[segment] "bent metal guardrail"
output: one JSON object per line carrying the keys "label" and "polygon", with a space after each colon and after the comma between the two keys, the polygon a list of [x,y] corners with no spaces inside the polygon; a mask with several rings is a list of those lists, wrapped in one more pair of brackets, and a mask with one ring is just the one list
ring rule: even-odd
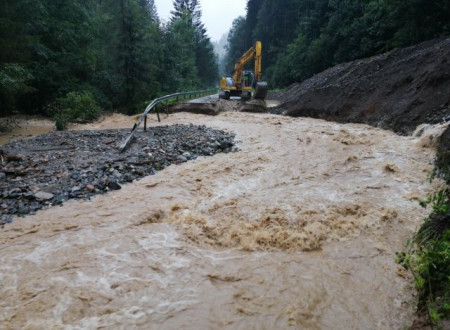
{"label": "bent metal guardrail", "polygon": [[[119,146],[121,153],[128,145],[140,124],[144,121],[146,122],[147,115],[154,107],[157,111],[157,105],[162,102],[170,99],[174,99],[179,100],[179,98],[183,98],[192,97],[192,96],[197,97],[209,95],[216,93],[218,91],[215,89],[209,89],[211,90],[198,91],[178,93],[168,95],[155,99],[148,105],[139,119],[134,125],[131,132],[128,136]],[[159,113],[160,112],[156,111],[159,123],[160,121]]]}

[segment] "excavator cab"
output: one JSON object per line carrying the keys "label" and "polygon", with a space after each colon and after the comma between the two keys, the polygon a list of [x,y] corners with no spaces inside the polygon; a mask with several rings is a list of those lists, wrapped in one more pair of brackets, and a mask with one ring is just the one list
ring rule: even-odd
{"label": "excavator cab", "polygon": [[245,70],[244,72],[243,70],[242,80],[242,84],[243,88],[250,87],[248,88],[252,88],[254,85],[254,76],[253,72]]}
{"label": "excavator cab", "polygon": [[241,99],[250,99],[252,91],[255,85],[255,77],[253,72],[249,70],[245,70],[242,72],[241,85],[241,89],[236,89],[235,86],[236,85],[234,79],[230,76],[222,78],[221,83],[221,89],[224,91],[218,96],[224,99],[228,99],[232,96],[237,97],[241,97]]}

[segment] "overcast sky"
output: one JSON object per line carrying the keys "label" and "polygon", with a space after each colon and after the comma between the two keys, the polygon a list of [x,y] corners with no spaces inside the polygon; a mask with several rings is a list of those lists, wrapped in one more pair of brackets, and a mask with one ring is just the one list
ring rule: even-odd
{"label": "overcast sky", "polygon": [[[202,20],[207,30],[207,32],[212,41],[218,41],[223,34],[228,33],[234,19],[241,15],[245,17],[245,12],[247,0],[199,0],[202,12]],[[173,9],[173,5],[172,0],[155,0],[156,5],[160,19],[166,21],[170,18],[170,13]]]}

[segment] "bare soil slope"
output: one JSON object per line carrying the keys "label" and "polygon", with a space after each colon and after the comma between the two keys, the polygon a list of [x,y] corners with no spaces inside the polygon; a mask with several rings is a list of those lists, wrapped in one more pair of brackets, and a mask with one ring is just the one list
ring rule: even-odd
{"label": "bare soil slope", "polygon": [[399,49],[380,55],[335,66],[301,83],[293,84],[276,97],[283,102],[276,112],[294,116],[302,116],[326,119],[341,122],[364,123],[383,128],[391,129],[400,134],[411,134],[419,124],[426,123],[433,124],[450,120],[450,38],[444,38],[425,42],[409,48]]}

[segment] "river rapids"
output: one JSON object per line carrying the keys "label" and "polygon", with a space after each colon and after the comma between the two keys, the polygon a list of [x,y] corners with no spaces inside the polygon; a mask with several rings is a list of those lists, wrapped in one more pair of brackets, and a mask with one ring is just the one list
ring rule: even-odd
{"label": "river rapids", "polygon": [[[432,136],[408,137],[360,124],[340,124],[313,119],[233,112],[227,112],[213,117],[179,112],[161,120],[164,125],[194,123],[234,132],[241,151],[201,158],[178,165],[173,165],[154,175],[124,186],[120,190],[97,196],[88,201],[76,200],[15,220],[0,231],[0,329],[397,329],[411,324],[416,303],[410,277],[395,262],[395,253],[400,250],[427,213],[417,201],[436,189],[438,184],[426,180],[432,170],[435,152],[431,145]],[[113,115],[97,123],[76,127],[80,129],[131,128],[135,118]],[[152,118],[150,126],[160,125]]]}

